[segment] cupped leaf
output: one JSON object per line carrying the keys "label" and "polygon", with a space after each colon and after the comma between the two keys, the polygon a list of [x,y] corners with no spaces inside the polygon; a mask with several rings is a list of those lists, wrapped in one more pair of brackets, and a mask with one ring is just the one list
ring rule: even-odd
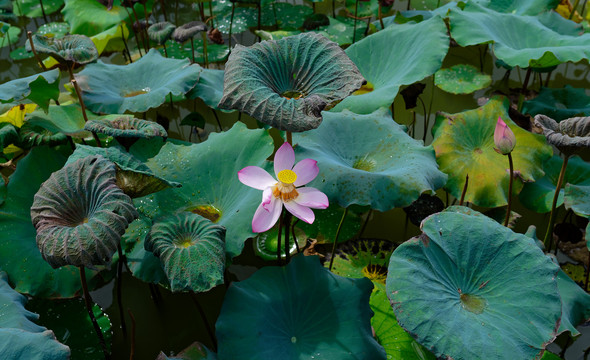
{"label": "cupped leaf", "polygon": [[167,59],[161,56],[156,49],[152,49],[143,57],[134,63],[122,66],[118,65],[106,64],[101,61],[89,65],[76,76],[81,87],[86,106],[92,111],[110,114],[121,114],[128,110],[132,112],[144,112],[165,102],[168,95],[178,96],[183,95],[195,86],[199,78],[200,67],[196,64],[190,65],[189,59],[183,60]]}
{"label": "cupped leaf", "polygon": [[548,143],[555,146],[565,154],[570,155],[585,148],[590,147],[590,117],[576,117],[563,120],[558,123],[555,120],[544,115],[536,115],[534,121],[536,126],[541,127]]}
{"label": "cupped leaf", "polygon": [[465,201],[484,207],[499,207],[507,204],[508,198],[509,168],[508,159],[494,150],[494,132],[498,117],[501,117],[516,136],[516,146],[511,154],[514,164],[514,170],[517,175],[513,184],[513,194],[518,194],[523,186],[523,182],[535,181],[543,176],[541,164],[551,157],[552,151],[543,136],[527,132],[513,123],[508,114],[508,100],[503,97],[493,97],[482,107],[455,114],[442,113],[437,118],[433,128],[434,138],[433,145],[440,169],[449,176],[446,188],[456,198],[460,197],[468,174],[469,178]]}
{"label": "cupped leaf", "polygon": [[525,101],[523,105],[522,113],[534,116],[539,114],[543,114],[558,121],[577,116],[586,116],[590,115],[590,98],[586,93],[584,88],[575,88],[566,84],[564,88],[556,89],[542,87],[538,96],[531,100]]}
{"label": "cupped leaf", "polygon": [[299,157],[317,160],[320,172],[317,178],[310,185],[319,189],[326,194],[331,201],[335,201],[345,208],[351,204],[368,205],[379,211],[386,211],[396,207],[408,206],[424,192],[433,192],[445,184],[446,176],[438,170],[432,148],[423,146],[421,142],[413,139],[405,133],[403,127],[394,122],[388,109],[382,108],[369,115],[359,115],[346,111],[339,113],[324,112],[324,122],[318,129],[295,136],[294,140],[298,145],[295,149]]}
{"label": "cupped leaf", "polygon": [[356,113],[368,114],[382,107],[390,106],[398,92],[401,85],[408,85],[421,80],[433,74],[440,68],[449,48],[449,40],[445,24],[441,17],[436,16],[428,20],[415,24],[409,24],[395,25],[368,37],[349,47],[346,52],[358,67],[362,75],[374,86],[374,90],[366,94],[351,96],[345,99],[335,107],[334,111],[348,109]]}
{"label": "cupped leaf", "polygon": [[15,145],[20,148],[27,150],[33,147],[42,145],[55,146],[67,142],[67,135],[60,133],[53,133],[41,127],[30,124],[25,122],[19,131],[19,138]]}
{"label": "cupped leaf", "polygon": [[167,137],[168,135],[165,129],[159,124],[155,122],[136,118],[132,115],[108,115],[99,119],[93,120],[89,120],[83,128],[88,131],[100,133],[115,137],[130,138],[144,138],[149,139],[153,137]]}
{"label": "cupped leaf", "polygon": [[60,75],[59,70],[55,69],[49,71],[10,81],[0,85],[0,102],[6,103],[15,102],[19,102],[27,99],[39,105],[43,110],[47,111],[50,100],[57,100],[59,97],[59,83]]}
{"label": "cupped leaf", "polygon": [[10,58],[14,60],[20,60],[29,59],[34,57],[34,54],[31,52],[26,50],[25,46],[22,46],[15,49],[10,52]]}
{"label": "cupped leaf", "polygon": [[519,234],[472,210],[457,208],[430,216],[421,225],[423,234],[400,245],[391,256],[387,281],[387,294],[400,325],[416,338],[418,342],[430,349],[438,356],[459,359],[483,358],[488,359],[530,359],[541,356],[546,345],[555,339],[561,315],[561,304],[556,279],[559,268],[539,249],[529,237]]}
{"label": "cupped leaf", "polygon": [[[36,52],[49,55],[59,62],[63,66],[71,67],[73,63],[80,64],[85,64],[94,61],[98,58],[98,52],[96,47],[90,38],[84,35],[66,35],[60,38],[50,37],[38,35],[33,35],[32,38]],[[30,42],[26,42],[26,49],[30,51],[31,47]]]}
{"label": "cupped leaf", "polygon": [[37,29],[36,34],[42,36],[60,38],[64,36],[69,33],[70,27],[69,23],[63,22],[53,22],[51,23],[43,24]]}
{"label": "cupped leaf", "polygon": [[441,69],[436,72],[434,76],[434,82],[436,86],[445,91],[454,94],[469,94],[481,89],[488,87],[491,83],[491,76],[486,74],[480,73],[474,66],[470,65],[461,64],[459,65],[455,65],[447,69]]}
{"label": "cupped leaf", "polygon": [[[525,183],[523,188],[519,195],[520,202],[526,207],[539,213],[545,213],[550,211],[555,191],[563,161],[559,156],[554,156],[542,165],[546,176],[534,182]],[[566,171],[563,182],[563,184],[583,185],[590,185],[590,165],[576,155],[568,160]],[[558,207],[563,204],[564,198],[564,191],[562,188],[558,197],[556,205]]]}
{"label": "cupped leaf", "polygon": [[0,316],[0,338],[3,340],[0,343],[0,355],[1,359],[22,360],[66,360],[70,358],[70,349],[66,346],[58,342],[53,332],[45,328],[34,323],[40,317],[37,314],[27,310],[24,306],[27,301],[26,297],[13,290],[8,283],[8,278],[5,272],[0,272],[0,307],[2,310],[2,316]]}
{"label": "cupped leaf", "polygon": [[175,28],[171,36],[174,41],[181,43],[185,42],[200,32],[207,31],[207,27],[205,23],[198,21],[192,21]]}
{"label": "cupped leaf", "polygon": [[385,359],[385,353],[372,336],[369,322],[372,312],[368,306],[372,283],[367,279],[354,279],[344,278],[333,274],[319,264],[318,258],[314,256],[295,256],[286,267],[266,267],[259,270],[247,280],[237,283],[233,283],[226,294],[219,318],[216,324],[216,333],[219,344],[218,358],[223,359],[290,359],[309,358],[319,356],[329,359],[339,359],[348,358],[353,354],[358,359]]}
{"label": "cupped leaf", "polygon": [[160,259],[170,284],[171,291],[183,291],[204,292],[224,282],[225,254],[225,237],[226,229],[199,215],[186,212],[159,218],[153,225],[145,240],[144,246],[147,251],[151,252]]}
{"label": "cupped leaf", "polygon": [[31,18],[40,17],[44,15],[42,14],[48,15],[52,14],[61,8],[64,4],[64,0],[45,0],[41,1],[33,0],[14,0],[14,11],[16,15],[21,16],[25,16]]}
{"label": "cupped leaf", "polygon": [[566,208],[571,209],[579,216],[590,217],[590,185],[578,185],[568,184],[565,186],[564,201]]}
{"label": "cupped leaf", "polygon": [[493,52],[496,57],[512,67],[518,66],[522,68],[532,67],[539,68],[554,66],[567,61],[577,62],[581,60],[590,58],[590,34],[577,35],[567,34],[562,34],[546,26],[538,17],[523,15],[500,13],[483,7],[473,2],[468,2],[463,9],[458,8],[452,8],[449,14],[451,36],[462,46],[466,46],[487,43],[493,43]]}
{"label": "cupped leaf", "polygon": [[248,114],[262,122],[282,130],[300,132],[318,127],[322,120],[321,112],[325,107],[342,99],[361,87],[364,80],[353,63],[338,46],[321,35],[310,33],[306,33],[277,40],[263,41],[248,48],[238,45],[233,49],[225,68],[224,93],[218,107],[229,110],[235,109]]}
{"label": "cupped leaf", "polygon": [[111,259],[128,224],[138,216],[130,198],[117,187],[116,182],[115,165],[101,156],[90,156],[71,163],[53,174],[41,186],[34,199],[31,209],[31,216],[33,224],[37,230],[37,244],[44,259],[54,268],[67,265],[84,266],[92,269],[97,265],[110,265]]}
{"label": "cupped leaf", "polygon": [[[75,137],[84,138],[90,135],[88,132],[84,130],[85,123],[81,108],[78,104],[69,104],[60,106],[54,105],[49,106],[47,113],[37,110],[34,111],[27,116],[27,123],[42,127],[54,133],[60,132]],[[96,119],[97,115],[87,111],[87,117],[91,120]]]}
{"label": "cupped leaf", "polygon": [[176,28],[176,26],[169,22],[165,21],[161,22],[155,23],[149,26],[147,30],[148,35],[151,41],[153,41],[160,45],[164,44],[172,35]]}

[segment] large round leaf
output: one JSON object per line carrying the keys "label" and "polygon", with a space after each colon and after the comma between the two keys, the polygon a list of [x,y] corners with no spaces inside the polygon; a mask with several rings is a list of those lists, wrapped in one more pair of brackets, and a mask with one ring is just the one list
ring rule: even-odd
{"label": "large round leaf", "polygon": [[472,2],[468,2],[463,10],[452,8],[449,15],[451,36],[456,40],[459,45],[464,46],[486,43],[493,43],[493,50],[496,57],[512,67],[518,66],[522,68],[531,67],[541,68],[553,66],[568,61],[577,62],[581,60],[590,58],[590,34],[577,35],[561,34],[543,24],[538,17],[522,15],[499,13],[480,6]]}
{"label": "large round leaf", "polygon": [[[191,99],[200,98],[204,101],[206,105],[214,109],[218,109],[217,105],[218,105],[223,95],[223,88],[224,70],[210,69],[202,69],[199,80],[195,87],[186,94],[187,98]],[[221,110],[225,112],[226,110]]]}
{"label": "large round leaf", "polygon": [[560,89],[542,88],[537,97],[533,99],[524,102],[522,112],[534,116],[538,114],[546,115],[558,121],[577,116],[590,116],[590,98],[586,93],[585,89],[581,88],[574,88],[569,85],[565,85],[565,87]]}
{"label": "large round leaf", "polygon": [[232,284],[227,293],[216,326],[216,333],[219,345],[218,359],[303,359],[316,357],[326,359],[347,359],[351,358],[372,360],[385,359],[385,353],[372,336],[369,321],[372,314],[369,305],[369,300],[372,284],[368,279],[354,279],[344,278],[333,274],[321,266],[317,257],[313,256],[306,257],[301,255],[293,258],[287,267],[266,267],[259,270],[247,280]]}
{"label": "large round leaf", "polygon": [[339,101],[361,87],[364,80],[357,68],[337,44],[318,34],[305,33],[276,40],[263,41],[248,48],[238,45],[234,48],[226,65],[224,81],[224,94],[218,106],[228,110],[234,109],[248,114],[262,122],[282,130],[299,132],[317,128],[322,120],[321,111],[327,106]]}
{"label": "large round leaf", "polygon": [[28,99],[47,111],[51,99],[56,100],[59,98],[59,70],[55,69],[49,71],[10,81],[0,85],[0,102],[5,103],[16,102]]}
{"label": "large round leaf", "polygon": [[434,82],[436,86],[445,91],[454,94],[468,94],[487,87],[490,85],[492,80],[490,75],[480,73],[474,66],[470,65],[461,64],[452,66],[451,68],[438,70],[435,74]]}
{"label": "large round leaf", "polygon": [[476,0],[477,3],[498,12],[507,13],[511,13],[521,15],[535,15],[555,9],[560,2],[559,0],[504,0],[500,1],[484,0]]}
{"label": "large round leaf", "polygon": [[[15,0],[13,5],[14,13],[19,16],[25,16],[30,18],[41,17],[45,12],[45,15],[49,15],[57,11],[64,4],[64,0],[45,0],[41,1],[35,0]],[[40,7],[43,6],[43,9]]]}
{"label": "large round leaf", "polygon": [[199,78],[200,67],[196,64],[190,65],[189,59],[183,60],[167,59],[161,56],[156,49],[151,49],[146,56],[135,62],[124,66],[108,64],[99,61],[95,64],[90,64],[82,71],[76,75],[81,88],[86,106],[92,111],[110,114],[121,114],[128,110],[134,112],[143,112],[153,107],[157,107],[166,101],[169,94],[176,96],[183,95],[195,86]]}
{"label": "large round leaf", "polygon": [[518,194],[523,186],[523,181],[533,181],[543,176],[541,164],[549,158],[552,153],[543,136],[527,132],[512,122],[508,115],[508,100],[502,97],[494,97],[480,108],[455,114],[444,114],[439,115],[433,128],[434,136],[433,146],[435,150],[437,161],[442,171],[450,176],[445,188],[458,199],[461,194],[468,174],[469,178],[465,201],[481,206],[494,207],[506,205],[508,200],[509,166],[508,158],[494,151],[494,132],[498,117],[502,118],[514,133],[516,138],[516,145],[511,154],[513,159],[516,177],[513,186],[513,194]]}
{"label": "large round leaf", "polygon": [[559,268],[546,256],[528,236],[518,234],[477,212],[464,208],[437,213],[424,220],[421,226],[423,234],[404,243],[395,250],[390,261],[387,282],[387,292],[399,323],[422,344],[433,351],[437,356],[458,359],[531,359],[541,356],[546,345],[555,339],[561,316],[561,304],[556,279]]}
{"label": "large round leaf", "polygon": [[368,37],[349,47],[346,52],[357,66],[365,79],[373,85],[374,90],[367,94],[351,96],[345,99],[336,106],[334,110],[349,109],[354,112],[364,114],[370,113],[381,107],[387,107],[391,105],[401,85],[408,85],[421,80],[431,75],[440,68],[449,48],[449,40],[446,27],[441,17],[436,16],[428,20],[415,24],[395,25]]}
{"label": "large round leaf", "polygon": [[[93,61],[97,59],[99,54],[97,48],[90,38],[84,35],[67,35],[61,38],[57,38],[38,35],[33,35],[32,39],[35,50],[41,54],[48,54],[60,63],[63,67],[71,67],[74,63],[79,64],[85,64]],[[32,50],[31,43],[26,42],[26,50]]]}
{"label": "large round leaf", "polygon": [[294,148],[301,158],[311,158],[318,161],[319,175],[310,185],[319,189],[331,199],[346,207],[352,204],[368,205],[377,210],[384,211],[409,205],[424,192],[432,192],[445,184],[446,176],[438,170],[432,148],[423,146],[421,142],[413,139],[404,132],[403,127],[394,122],[388,109],[383,108],[367,115],[359,115],[346,111],[339,113],[324,112],[324,121],[319,128],[296,136],[293,140],[299,145]]}
{"label": "large round leaf", "polygon": [[562,317],[559,332],[570,331],[572,336],[576,336],[580,334],[576,327],[590,319],[590,295],[587,293],[562,270],[559,270],[557,277],[557,283],[562,303]]}

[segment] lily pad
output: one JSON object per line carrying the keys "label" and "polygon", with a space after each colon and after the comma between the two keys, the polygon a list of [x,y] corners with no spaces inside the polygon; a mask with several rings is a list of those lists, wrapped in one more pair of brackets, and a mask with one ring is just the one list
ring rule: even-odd
{"label": "lily pad", "polygon": [[567,184],[565,187],[564,199],[565,207],[574,211],[577,215],[585,217],[590,217],[590,185],[579,185]]}
{"label": "lily pad", "polygon": [[225,68],[224,87],[224,94],[218,106],[228,110],[234,109],[248,114],[262,122],[282,130],[300,132],[318,127],[322,120],[321,111],[327,106],[339,101],[361,87],[364,80],[353,63],[338,46],[321,35],[310,32],[277,40],[263,41],[248,48],[238,45],[233,49]]}
{"label": "lily pad", "polygon": [[584,88],[574,88],[569,85],[565,85],[565,87],[560,89],[542,88],[536,98],[524,102],[523,105],[522,113],[534,116],[538,114],[543,114],[558,121],[577,116],[590,116],[590,98],[586,93]]}
{"label": "lily pad", "polygon": [[53,22],[41,25],[37,30],[35,34],[42,36],[58,38],[64,37],[65,35],[69,33],[70,27],[69,23],[63,22]]}
{"label": "lily pad", "polygon": [[165,102],[169,94],[176,96],[183,95],[195,86],[199,78],[200,67],[196,65],[190,65],[189,59],[183,60],[167,59],[161,56],[156,49],[152,49],[139,60],[131,64],[121,66],[103,63],[102,61],[89,65],[76,76],[82,90],[85,103],[88,109],[98,113],[121,114],[128,110],[132,112],[144,112]]}
{"label": "lily pad", "polygon": [[546,345],[555,339],[561,315],[561,305],[556,278],[559,269],[527,236],[515,233],[492,220],[474,211],[459,208],[447,210],[429,217],[421,225],[423,234],[404,243],[395,250],[390,261],[387,282],[387,294],[400,325],[439,357],[451,357],[455,359],[495,358],[530,359],[541,356]]}
{"label": "lily pad", "polygon": [[459,45],[465,46],[488,43],[493,43],[493,52],[496,57],[512,67],[518,66],[522,68],[532,67],[541,68],[553,66],[567,61],[576,62],[590,57],[590,34],[575,35],[567,34],[561,34],[543,24],[538,17],[522,15],[500,13],[483,7],[473,2],[468,2],[463,9],[457,8],[451,8],[449,15],[451,36],[456,40]]}
{"label": "lily pad", "polygon": [[385,359],[385,352],[372,336],[370,325],[371,310],[368,305],[372,284],[368,279],[350,279],[337,276],[321,266],[317,257],[295,256],[286,267],[264,267],[246,280],[232,285],[228,290],[216,326],[216,333],[219,344],[218,358],[223,359],[260,359],[264,357],[276,359],[296,359],[322,355],[330,359],[342,359],[354,354],[359,359]]}
{"label": "lily pad", "polygon": [[20,60],[29,59],[34,57],[34,55],[31,51],[27,51],[24,45],[15,49],[10,52],[10,58],[14,60]]}
{"label": "lily pad", "polygon": [[311,7],[303,5],[294,5],[287,3],[275,2],[266,6],[263,10],[266,14],[273,15],[267,17],[272,17],[274,21],[280,30],[296,30],[301,28],[306,18],[313,14],[313,10]]}
{"label": "lily pad", "polygon": [[160,259],[170,284],[171,291],[183,291],[204,292],[224,282],[225,254],[225,237],[226,229],[199,215],[187,212],[182,212],[158,219],[153,225],[145,240],[144,246],[147,251],[151,252]]}
{"label": "lily pad", "polygon": [[408,206],[424,192],[433,192],[445,184],[446,176],[438,170],[431,146],[426,147],[406,134],[403,127],[394,122],[388,109],[382,108],[369,115],[359,115],[346,111],[339,113],[324,112],[324,122],[318,129],[297,135],[293,140],[299,145],[295,148],[300,157],[316,159],[321,172],[311,185],[325,193],[331,201],[335,201],[341,206],[346,207],[352,204],[367,205],[379,211],[386,211],[396,207]]}
{"label": "lily pad", "polygon": [[356,43],[348,48],[346,52],[358,67],[362,75],[374,86],[374,90],[366,94],[348,97],[336,106],[333,111],[348,109],[356,113],[367,114],[376,110],[381,107],[389,107],[397,94],[401,85],[407,85],[417,82],[434,73],[440,68],[449,48],[449,40],[445,24],[441,17],[436,16],[428,20],[415,24],[407,24],[392,26]]}
{"label": "lily pad", "polygon": [[[542,165],[546,176],[534,182],[525,183],[523,188],[519,195],[520,202],[526,207],[539,213],[545,213],[550,211],[559,175],[563,161],[559,156],[554,156]],[[584,185],[590,185],[590,165],[577,156],[569,158],[563,184]],[[563,204],[564,198],[564,191],[562,188],[558,197],[556,205],[558,207]]]}
{"label": "lily pad", "polygon": [[59,70],[56,69],[26,77],[10,81],[0,85],[0,102],[4,103],[19,102],[28,99],[38,105],[47,112],[50,100],[57,100],[59,97],[59,82],[60,75]]}
{"label": "lily pad", "polygon": [[469,94],[487,87],[491,84],[491,76],[486,74],[480,73],[474,66],[462,64],[460,65],[455,65],[447,69],[440,69],[435,73],[434,82],[436,86],[445,91],[454,94]]}
{"label": "lily pad", "polygon": [[298,30],[288,31],[280,30],[276,31],[254,30],[255,34],[262,40],[277,40],[290,36],[297,35],[301,33],[302,32]]}
{"label": "lily pad", "polygon": [[[166,50],[168,54],[168,58],[175,59],[192,59],[192,46],[188,43],[181,44],[169,39],[166,43]],[[228,45],[223,44],[207,43],[207,58],[209,63],[214,63],[226,61],[230,53]],[[202,39],[198,38],[194,38],[195,62],[204,63],[204,49]],[[164,48],[157,48],[158,52],[163,55],[165,55]],[[220,84],[223,85],[223,80]]]}
{"label": "lily pad", "polygon": [[0,318],[0,338],[2,338],[0,345],[0,357],[4,359],[23,360],[66,360],[70,358],[70,349],[66,346],[58,342],[53,332],[42,326],[37,325],[33,321],[38,320],[39,315],[25,309],[26,297],[13,290],[8,283],[8,278],[5,272],[0,272],[0,307],[2,310],[2,315]]}
{"label": "lily pad", "polygon": [[[350,45],[353,41],[354,23],[350,23],[347,18],[338,16],[335,18],[330,17],[329,19],[330,25],[319,27],[315,32],[322,34],[332,41],[336,42],[339,46]],[[356,37],[354,38],[358,41],[362,39],[365,35],[366,26],[363,22],[357,24]]]}
{"label": "lily pad", "polygon": [[1,34],[0,39],[0,49],[7,47],[11,45],[15,45],[19,43],[20,39],[21,29],[18,27],[14,26],[10,26],[5,34]]}
{"label": "lily pad", "polygon": [[37,0],[14,0],[14,7],[13,5],[14,13],[18,16],[25,16],[30,18],[34,18],[43,16],[43,10],[45,13],[45,15],[50,15],[54,13],[62,7],[64,3],[64,0],[42,0],[43,8],[42,10],[41,6],[41,2]]}
{"label": "lily pad", "polygon": [[469,176],[468,186],[464,200],[485,207],[499,207],[507,204],[509,176],[508,158],[494,151],[494,132],[498,117],[501,117],[516,136],[516,145],[511,154],[516,175],[513,185],[513,194],[518,194],[521,190],[524,182],[530,182],[540,178],[544,175],[541,165],[552,156],[552,149],[547,145],[543,136],[528,132],[513,123],[508,114],[509,103],[506,98],[500,96],[491,98],[483,107],[455,114],[439,114],[433,127],[434,139],[432,145],[435,149],[437,161],[442,171],[450,176],[445,187],[454,197],[460,198],[467,175]]}

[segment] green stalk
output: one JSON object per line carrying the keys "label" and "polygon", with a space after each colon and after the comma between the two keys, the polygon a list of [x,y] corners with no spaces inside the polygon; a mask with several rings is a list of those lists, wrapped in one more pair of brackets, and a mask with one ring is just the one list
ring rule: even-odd
{"label": "green stalk", "polygon": [[208,68],[208,62],[207,43],[207,37],[206,32],[201,32],[202,37],[203,45],[204,56],[205,68]]}
{"label": "green stalk", "polygon": [[[289,243],[290,237],[290,227],[292,216],[289,212],[286,212],[284,221],[285,233],[284,238],[285,254],[286,264],[288,264],[290,260],[290,247]],[[296,238],[294,238],[295,243],[296,242]]]}
{"label": "green stalk", "polygon": [[118,249],[119,260],[117,266],[117,301],[118,305],[122,331],[125,338],[127,336],[126,329],[126,323],[122,303],[122,270],[124,258],[120,242],[119,242],[117,251]]}
{"label": "green stalk", "polygon": [[104,338],[101,330],[99,326],[92,310],[92,304],[91,299],[86,280],[85,271],[84,266],[80,266],[79,269],[80,277],[82,285],[84,297],[86,308],[94,328],[99,340],[100,345],[103,351],[105,359],[110,359],[110,355],[108,352]]}
{"label": "green stalk", "polygon": [[467,173],[463,190],[461,196],[459,205],[462,206],[464,202],[464,200],[466,193],[467,190],[469,177]]}
{"label": "green stalk", "polygon": [[553,199],[549,221],[549,223],[543,242],[548,253],[549,251],[550,253],[553,240],[553,231],[555,219],[556,209],[556,205],[565,174],[567,165],[569,159],[569,155],[565,155],[559,176],[558,183],[557,182],[555,193]]}
{"label": "green stalk", "polygon": [[280,267],[281,264],[281,254],[282,250],[281,247],[282,227],[284,213],[284,209],[282,209],[281,212],[279,219],[279,224],[277,240],[277,262]]}
{"label": "green stalk", "polygon": [[576,12],[576,8],[578,7],[579,3],[580,0],[576,0],[574,4],[572,9],[568,18],[570,20],[572,19],[575,12]]}
{"label": "green stalk", "polygon": [[513,172],[514,174],[513,165],[513,160],[510,152],[507,154],[509,161],[509,167],[510,171],[509,176],[510,176],[509,180],[508,201],[507,211],[504,223],[504,226],[507,227],[509,221],[511,209],[512,188],[513,186]]}
{"label": "green stalk", "polygon": [[356,38],[356,34],[357,20],[358,8],[358,4],[359,0],[356,0],[355,3],[355,14],[354,23],[353,38],[352,42],[354,45]]}
{"label": "green stalk", "polygon": [[334,240],[329,267],[330,272],[331,271],[333,264],[335,253],[336,247],[338,240],[338,239],[343,223],[348,211],[348,208],[345,208],[345,210],[338,226],[336,235]]}

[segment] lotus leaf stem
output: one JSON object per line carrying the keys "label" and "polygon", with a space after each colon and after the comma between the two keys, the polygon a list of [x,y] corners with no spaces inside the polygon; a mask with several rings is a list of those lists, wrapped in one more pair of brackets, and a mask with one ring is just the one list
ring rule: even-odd
{"label": "lotus leaf stem", "polygon": [[384,23],[382,17],[382,6],[381,1],[379,1],[378,10],[378,17],[382,30],[385,28]]}
{"label": "lotus leaf stem", "polygon": [[277,262],[280,267],[281,264],[281,246],[282,228],[284,216],[284,210],[285,209],[281,210],[281,214],[279,217],[279,223],[277,241]]}
{"label": "lotus leaf stem", "polygon": [[[43,1],[41,0],[39,0],[40,6],[45,23],[48,23],[48,21],[46,13],[44,8]],[[577,0],[576,5],[577,7],[577,4],[579,0]],[[571,20],[571,17],[570,18]]]}
{"label": "lotus leaf stem", "polygon": [[465,196],[467,190],[469,177],[467,173],[466,176],[466,178],[464,186],[462,192],[459,204],[461,206],[463,205]]}
{"label": "lotus leaf stem", "polygon": [[346,207],[338,226],[333,245],[331,253],[330,263],[329,266],[329,270],[331,271],[333,265],[333,261],[334,261],[336,247],[340,233],[343,223],[348,211],[348,207],[347,209]]}
{"label": "lotus leaf stem", "polygon": [[257,29],[259,32],[261,29],[261,0],[259,0],[257,3],[258,18],[258,22]]}
{"label": "lotus leaf stem", "polygon": [[[211,26],[213,28],[215,28],[214,21],[213,9],[212,5],[212,1],[209,1],[208,4],[210,14]],[[274,3],[273,4],[274,6]]]}
{"label": "lotus leaf stem", "polygon": [[[203,44],[204,59],[205,67],[206,68],[208,69],[208,62],[207,43],[207,36],[205,31],[201,32],[201,33]],[[194,57],[194,52],[193,55]]]}
{"label": "lotus leaf stem", "polygon": [[212,344],[212,348],[214,352],[217,352],[217,342],[214,334],[204,311],[202,307],[198,301],[196,294],[192,291],[189,292],[189,293],[198,310],[201,317],[204,323]]}
{"label": "lotus leaf stem", "polygon": [[568,19],[571,20],[572,20],[573,16],[576,11],[577,6],[578,8],[579,2],[581,0],[576,0],[573,6],[569,16]]}
{"label": "lotus leaf stem", "polygon": [[523,86],[521,92],[524,95],[527,89],[528,85],[528,84],[532,70],[532,68],[530,67],[528,67],[527,70],[523,84]]}
{"label": "lotus leaf stem", "polygon": [[373,211],[373,209],[369,209],[369,210],[367,213],[365,220],[361,229],[359,233],[359,238],[362,238],[363,235]]}
{"label": "lotus leaf stem", "polygon": [[336,16],[335,7],[336,9],[336,0],[332,0],[332,8],[333,18],[337,17]]}
{"label": "lotus leaf stem", "polygon": [[229,34],[228,41],[228,47],[230,54],[231,52],[231,48],[232,32],[233,22],[235,10],[235,3],[232,3],[232,8],[230,20]]}
{"label": "lotus leaf stem", "polygon": [[565,155],[560,172],[553,199],[552,204],[548,227],[543,241],[544,245],[547,250],[547,253],[551,251],[553,236],[553,231],[555,219],[556,209],[556,205],[563,182],[569,157],[568,155]]}
{"label": "lotus leaf stem", "polygon": [[[588,287],[590,276],[590,265],[586,274],[585,285],[584,289],[587,293],[589,291]],[[590,263],[590,252],[589,254],[589,265]]]}
{"label": "lotus leaf stem", "polygon": [[191,37],[190,41],[191,41],[192,57],[192,62],[194,63],[196,62],[195,58],[195,54],[194,43],[193,37]]}
{"label": "lotus leaf stem", "polygon": [[420,102],[422,104],[424,117],[424,128],[423,141],[425,142],[429,125],[429,114],[427,115],[426,107],[424,102],[420,96],[417,98]]}
{"label": "lotus leaf stem", "polygon": [[407,9],[408,12],[411,8],[411,0],[408,0]]}
{"label": "lotus leaf stem", "polygon": [[159,0],[159,2],[161,6],[165,21],[168,21],[167,15],[165,7],[165,1],[163,0]]}
{"label": "lotus leaf stem", "polygon": [[125,50],[128,56],[129,60],[130,63],[134,63],[133,62],[125,37],[124,32],[123,25],[121,22],[120,26],[122,38],[122,41],[124,45]]}
{"label": "lotus leaf stem", "polygon": [[128,307],[127,311],[131,319],[132,324],[131,329],[131,339],[130,360],[134,360],[135,348],[135,343],[136,323],[135,318],[131,310]]}
{"label": "lotus leaf stem", "polygon": [[85,270],[84,266],[80,266],[79,269],[80,277],[82,285],[84,297],[86,308],[94,328],[97,335],[104,354],[105,359],[110,359],[110,355],[108,352],[104,338],[101,330],[94,315],[92,308],[92,303],[86,280]]}
{"label": "lotus leaf stem", "polygon": [[[70,77],[72,78],[71,82],[74,87],[75,90],[78,97],[82,112],[83,117],[85,121],[85,123],[88,122],[88,118],[86,112],[86,108],[82,97],[82,93],[76,80],[73,76],[72,70],[70,68]],[[102,147],[101,141],[96,133],[97,132],[92,132],[93,137],[96,142],[98,147]]]}
{"label": "lotus leaf stem", "polygon": [[[140,41],[137,33],[133,24],[134,23],[133,18],[127,7],[123,7],[126,11],[132,25],[131,24],[131,29],[134,35],[136,42],[137,47],[140,57],[142,57],[143,56],[141,50]],[[130,56],[131,58],[131,53]]]}
{"label": "lotus leaf stem", "polygon": [[119,313],[121,322],[121,326],[124,337],[127,335],[126,330],[126,323],[123,310],[122,301],[122,272],[123,262],[125,261],[120,242],[119,243],[117,249],[119,257],[117,267],[117,301],[119,309]]}
{"label": "lotus leaf stem", "polygon": [[585,9],[587,1],[587,0],[584,0],[581,11],[580,10],[580,14],[583,18]]}
{"label": "lotus leaf stem", "polygon": [[[223,131],[222,128],[219,118],[215,109],[211,108],[212,111],[217,122],[219,129],[220,133],[221,132]],[[241,119],[241,112],[239,112],[238,119],[239,122]]]}
{"label": "lotus leaf stem", "polygon": [[164,49],[165,57],[168,58],[167,48],[164,42],[163,45],[162,43]]}
{"label": "lotus leaf stem", "polygon": [[301,251],[298,243],[297,238],[295,234],[295,226],[299,221],[298,217],[291,225],[291,229],[290,229],[292,237],[293,237],[297,252],[298,253]]}
{"label": "lotus leaf stem", "polygon": [[178,15],[179,1],[177,0],[175,2],[175,24],[178,28]]}
{"label": "lotus leaf stem", "polygon": [[292,136],[292,132],[290,131],[286,131],[286,140],[292,147],[293,145]]}
{"label": "lotus leaf stem", "polygon": [[359,0],[356,0],[355,3],[355,14],[354,21],[353,34],[353,38],[352,42],[354,45],[356,38],[356,29],[357,25],[358,9],[358,4]]}
{"label": "lotus leaf stem", "polygon": [[[285,212],[285,233],[284,237],[285,255],[286,264],[288,264],[290,260],[290,247],[289,242],[290,236],[290,226],[292,218],[292,216],[289,212]],[[293,237],[293,240],[296,244],[296,237]]]}
{"label": "lotus leaf stem", "polygon": [[32,33],[31,31],[27,31],[27,35],[31,48],[32,51],[38,63],[43,70],[43,71],[47,71],[47,69],[41,60],[38,54],[35,49],[32,39]]}
{"label": "lotus leaf stem", "polygon": [[157,306],[159,307],[161,299],[161,295],[157,286],[158,285],[156,285],[152,283],[147,284],[149,285],[150,292],[152,299],[156,305]]}
{"label": "lotus leaf stem", "polygon": [[508,200],[507,211],[504,223],[504,226],[507,227],[509,221],[511,209],[511,201],[512,197],[513,179],[514,173],[513,164],[513,160],[510,152],[506,155],[508,156],[509,164],[509,171],[510,169],[509,176],[510,176],[509,181]]}

